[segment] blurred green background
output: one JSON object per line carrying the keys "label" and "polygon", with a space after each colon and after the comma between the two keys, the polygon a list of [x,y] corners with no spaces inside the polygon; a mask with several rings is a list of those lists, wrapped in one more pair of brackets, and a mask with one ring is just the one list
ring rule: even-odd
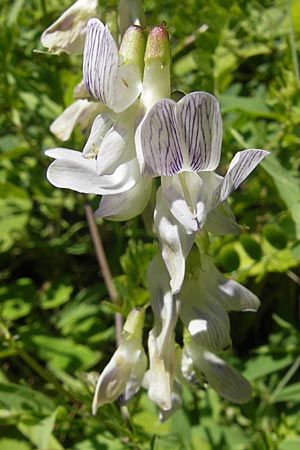
{"label": "blurred green background", "polygon": [[[260,297],[262,304],[258,313],[231,313],[233,349],[226,358],[253,383],[253,399],[245,405],[237,406],[220,398],[210,389],[184,390],[184,407],[165,423],[159,424],[156,408],[149,402],[145,390],[129,402],[129,420],[124,420],[117,405],[104,405],[95,418],[91,414],[93,387],[98,373],[105,365],[115,350],[114,314],[96,259],[84,211],[87,201],[95,210],[99,199],[55,188],[48,183],[45,173],[49,160],[43,153],[46,148],[64,146],[81,150],[86,138],[76,129],[70,141],[61,144],[49,131],[50,122],[72,101],[72,90],[81,77],[81,56],[51,55],[41,53],[40,35],[71,3],[64,0],[2,0],[0,20],[0,149],[1,213],[0,361],[0,450],[59,449],[86,450],[146,449],[237,450],[298,450],[300,446],[300,336],[299,332],[300,256],[300,83],[299,68],[300,46],[300,0],[226,0],[144,1],[148,25],[167,22],[174,59],[172,77],[173,89],[183,91],[206,90],[216,95],[221,102],[224,130],[222,162],[218,173],[223,173],[234,153],[243,148],[264,148],[272,152],[230,199],[239,223],[246,229],[240,236],[213,237],[211,249],[217,264],[222,271],[247,286]],[[155,238],[147,232],[147,219],[145,215],[126,223],[98,222],[110,267],[121,299],[121,309],[125,314],[134,305],[147,303],[148,295],[145,279],[148,264],[157,250]],[[117,2],[102,0],[98,6],[103,20],[113,20]],[[153,325],[150,312],[147,318],[147,329]]]}

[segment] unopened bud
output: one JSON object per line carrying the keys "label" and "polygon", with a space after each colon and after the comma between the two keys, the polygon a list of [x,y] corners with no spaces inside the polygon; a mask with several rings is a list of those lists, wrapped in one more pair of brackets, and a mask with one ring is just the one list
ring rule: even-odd
{"label": "unopened bud", "polygon": [[143,81],[142,104],[146,110],[150,109],[157,101],[163,98],[170,98],[170,74],[171,56],[169,40],[167,31],[165,25],[160,25],[151,28],[148,36],[144,60],[145,64]]}
{"label": "unopened bud", "polygon": [[131,25],[125,32],[121,42],[119,53],[120,57],[121,65],[125,64],[127,65],[132,64],[138,67],[142,79],[144,64],[144,57],[146,45],[146,33],[145,28],[135,25]]}

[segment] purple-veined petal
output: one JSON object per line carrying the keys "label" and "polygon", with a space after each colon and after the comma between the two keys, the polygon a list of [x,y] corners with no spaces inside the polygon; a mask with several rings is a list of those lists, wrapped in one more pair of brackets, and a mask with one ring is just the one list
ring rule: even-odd
{"label": "purple-veined petal", "polygon": [[212,95],[204,92],[195,92],[185,96],[177,103],[169,99],[163,99],[157,102],[149,111],[140,125],[136,138],[136,143],[138,151],[138,156],[141,166],[142,172],[153,177],[160,175],[168,176],[184,171],[214,170],[219,165],[222,135],[222,122],[218,102]]}
{"label": "purple-veined petal", "polygon": [[87,25],[87,32],[83,58],[83,79],[87,89],[93,97],[97,98],[101,102],[105,104],[115,112],[119,113],[128,108],[137,98],[141,91],[141,76],[140,69],[136,63],[120,63],[118,48],[112,36],[107,27],[98,19],[90,19]]}
{"label": "purple-veined petal", "polygon": [[142,172],[144,174],[153,177],[160,175],[173,175],[181,171],[183,164],[183,156],[181,146],[180,129],[179,131],[175,117],[175,109],[176,104],[173,100],[167,99],[162,99],[151,108],[140,125],[136,138],[136,144]]}
{"label": "purple-veined petal", "polygon": [[198,172],[204,170],[214,170],[218,166],[220,159],[222,139],[222,122],[219,104],[216,98],[210,94],[205,92],[193,92],[183,97],[176,106],[176,113],[177,125],[182,134],[182,150],[187,153],[185,157],[186,162],[190,170]]}
{"label": "purple-veined petal", "polygon": [[222,275],[215,265],[211,257],[203,253],[201,255],[201,265],[203,272],[209,274],[206,287],[209,292],[215,292],[215,295],[219,302],[221,307],[228,311],[255,311],[259,308],[260,304],[258,297],[241,284]]}
{"label": "purple-veined petal", "polygon": [[165,263],[171,279],[170,284],[173,295],[180,290],[185,274],[185,260],[194,242],[194,233],[188,234],[184,228],[175,218],[171,213],[164,201],[161,188],[159,188],[157,194],[156,203],[156,207],[154,215],[154,221],[155,227],[162,249],[162,256]]}
{"label": "purple-veined petal", "polygon": [[209,285],[206,286],[205,281],[211,276],[208,272],[205,279],[202,277],[198,279],[193,277],[185,280],[179,294],[180,304],[180,310],[179,314],[181,319],[196,343],[213,351],[221,351],[231,346],[230,329],[230,325],[228,315],[225,310],[219,302],[216,295],[209,290]]}
{"label": "purple-veined petal", "polygon": [[240,373],[220,358],[208,351],[204,351],[202,359],[201,369],[205,375],[208,385],[214,389],[218,394],[237,404],[242,404],[248,402],[251,398],[251,385]]}
{"label": "purple-veined petal", "polygon": [[122,221],[130,220],[143,212],[149,200],[151,192],[151,179],[149,178],[139,176],[139,178],[133,187],[125,192],[117,194],[103,196],[100,203],[99,207],[95,212],[95,217],[104,217],[111,220]]}
{"label": "purple-veined petal", "polygon": [[135,178],[137,167],[136,159],[125,164],[120,165],[112,175],[99,176],[96,171],[96,161],[93,159],[88,159],[84,158],[81,152],[62,148],[48,149],[44,154],[56,160],[49,166],[47,173],[47,177],[51,184],[57,187],[71,189],[81,193],[100,194],[100,195],[121,193],[131,188],[135,183]]}
{"label": "purple-veined petal", "polygon": [[83,79],[87,89],[93,97],[97,98],[101,102],[111,108],[113,103],[114,89],[114,84],[116,79],[118,66],[118,48],[112,36],[107,27],[99,19],[93,18],[88,21],[87,27],[86,38],[83,57]]}
{"label": "purple-veined petal", "polygon": [[231,162],[228,170],[225,176],[213,195],[213,207],[226,200],[232,191],[236,190],[238,187],[248,176],[255,168],[263,158],[269,154],[269,152],[264,150],[256,149],[249,149],[238,152]]}
{"label": "purple-veined petal", "polygon": [[251,385],[238,371],[211,352],[199,346],[190,340],[185,350],[188,356],[192,359],[192,363],[195,369],[195,375],[200,377],[198,378],[203,381],[203,375],[209,387],[213,388],[218,394],[231,401],[240,404],[244,403],[250,400],[251,396]]}

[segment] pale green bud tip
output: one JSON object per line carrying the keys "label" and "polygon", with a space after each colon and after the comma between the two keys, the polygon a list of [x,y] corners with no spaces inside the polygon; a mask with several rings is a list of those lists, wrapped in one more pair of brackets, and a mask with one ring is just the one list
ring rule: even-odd
{"label": "pale green bud tip", "polygon": [[146,31],[144,27],[133,25],[127,28],[122,39],[119,51],[120,56],[123,64],[128,64],[132,63],[138,65],[141,70],[143,70],[143,60],[145,51],[146,43]]}
{"label": "pale green bud tip", "polygon": [[145,311],[144,309],[132,309],[129,314],[123,328],[123,332],[128,333],[128,338],[141,338],[144,323]]}
{"label": "pale green bud tip", "polygon": [[162,65],[169,65],[171,61],[171,54],[168,33],[166,28],[162,23],[162,25],[151,27],[148,38],[147,43],[145,54],[145,64],[149,63],[152,59],[158,59]]}

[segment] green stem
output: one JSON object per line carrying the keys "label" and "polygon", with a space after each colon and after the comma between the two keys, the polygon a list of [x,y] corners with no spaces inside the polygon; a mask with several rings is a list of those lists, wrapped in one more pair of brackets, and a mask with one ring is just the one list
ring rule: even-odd
{"label": "green stem", "polygon": [[293,364],[288,371],[281,380],[276,387],[270,397],[269,400],[270,403],[273,403],[276,398],[276,397],[282,390],[286,385],[298,369],[300,365],[300,357],[297,357]]}
{"label": "green stem", "polygon": [[35,372],[43,379],[51,384],[55,386],[55,387],[59,393],[66,397],[66,396],[73,401],[74,399],[72,395],[62,387],[60,383],[56,379],[49,370],[44,369],[28,352],[21,348],[17,341],[14,340],[9,331],[7,327],[2,323],[0,323],[0,328],[2,335],[3,333],[4,338],[8,343],[10,347],[14,352],[13,354],[18,356]]}
{"label": "green stem", "polygon": [[298,90],[300,87],[300,80],[299,67],[299,63],[296,44],[295,33],[294,29],[292,13],[291,6],[291,1],[287,0],[287,5],[290,23],[290,40],[292,56],[293,63],[295,75]]}

